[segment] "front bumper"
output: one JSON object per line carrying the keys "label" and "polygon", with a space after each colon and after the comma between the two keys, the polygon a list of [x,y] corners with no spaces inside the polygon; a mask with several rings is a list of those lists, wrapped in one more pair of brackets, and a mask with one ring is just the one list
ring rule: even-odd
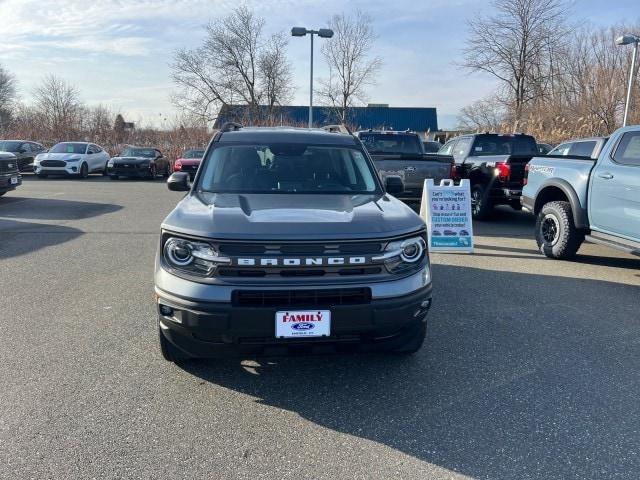
{"label": "front bumper", "polygon": [[[430,269],[425,269],[406,277],[390,281],[352,284],[297,284],[273,286],[259,285],[211,285],[194,282],[172,275],[156,265],[155,283],[160,329],[167,339],[186,354],[195,357],[214,357],[240,354],[255,354],[268,353],[274,350],[285,350],[299,346],[334,347],[357,345],[359,349],[392,349],[423,328],[431,302],[432,290]],[[332,300],[330,304],[299,303],[278,305],[279,300],[263,306],[246,305],[237,302],[239,292],[260,290],[270,294],[288,291],[297,295],[314,290],[325,294],[328,290],[355,289],[367,289],[370,294],[364,299],[351,304],[340,304]],[[283,310],[306,310],[319,308],[331,310],[331,335],[327,337],[292,339],[279,339],[275,337],[276,312]],[[160,310],[161,304],[173,310],[170,315],[163,315]]]}
{"label": "front bumper", "polygon": [[127,167],[119,165],[115,165],[107,168],[107,174],[111,176],[141,178],[145,178],[151,176],[151,171],[149,165],[143,166],[132,165]]}
{"label": "front bumper", "polygon": [[[158,316],[161,334],[184,354],[194,357],[222,357],[252,354],[282,354],[302,348],[326,352],[346,349],[371,350],[389,350],[399,347],[418,334],[424,326],[431,303],[431,284],[402,297],[374,300],[367,303],[349,305],[302,305],[293,307],[267,306],[255,307],[235,306],[231,303],[188,302],[165,294],[158,296]],[[321,308],[331,310],[331,332],[329,337],[282,339],[275,337],[275,324],[276,312],[280,310],[303,310]],[[159,306],[171,307],[170,314],[163,314]]]}
{"label": "front bumper", "polygon": [[[17,187],[22,184],[22,176],[16,172],[6,173],[0,174],[0,192],[5,192],[13,190]],[[17,183],[12,183],[12,179],[13,178],[17,179],[13,181]]]}
{"label": "front bumper", "polygon": [[79,161],[75,164],[68,164],[63,167],[44,167],[39,164],[34,164],[33,170],[35,174],[48,175],[59,175],[68,176],[79,175],[80,165]]}

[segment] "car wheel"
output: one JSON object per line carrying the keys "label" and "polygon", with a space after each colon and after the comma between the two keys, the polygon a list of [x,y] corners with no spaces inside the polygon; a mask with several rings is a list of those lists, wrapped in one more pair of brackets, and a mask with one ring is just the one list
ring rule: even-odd
{"label": "car wheel", "polygon": [[517,211],[521,211],[523,207],[522,206],[520,202],[514,202],[509,205],[513,208],[513,209]]}
{"label": "car wheel", "polygon": [[108,168],[106,163],[102,173],[103,176],[107,176],[108,174]]}
{"label": "car wheel", "polygon": [[88,178],[88,173],[89,175],[88,168],[88,167],[86,163],[83,163],[80,168],[80,170],[79,174],[80,178],[84,179]]}
{"label": "car wheel", "polygon": [[547,203],[543,206],[537,217],[535,231],[536,242],[541,252],[549,258],[560,259],[568,259],[574,256],[580,247],[584,240],[585,236],[584,232],[575,227],[570,204],[564,201],[555,201]]}
{"label": "car wheel", "polygon": [[169,164],[168,163],[165,172],[163,174],[163,178],[168,178],[170,176],[171,172],[171,168]]}
{"label": "car wheel", "polygon": [[411,355],[419,351],[424,343],[426,336],[427,326],[426,328],[426,323],[421,323],[417,330],[413,330],[411,336],[406,340],[404,344],[398,346],[391,351],[391,353],[399,355]]}
{"label": "car wheel", "polygon": [[155,165],[151,165],[149,171],[149,178],[154,181],[157,176],[157,172],[156,167]]}
{"label": "car wheel", "polygon": [[485,187],[480,184],[475,184],[471,190],[471,206],[473,219],[479,220],[483,220],[489,217],[493,209],[493,205],[487,194]]}
{"label": "car wheel", "polygon": [[162,331],[158,321],[159,348],[162,356],[166,361],[176,363],[183,361],[187,359],[185,355],[181,353],[178,349],[167,340]]}

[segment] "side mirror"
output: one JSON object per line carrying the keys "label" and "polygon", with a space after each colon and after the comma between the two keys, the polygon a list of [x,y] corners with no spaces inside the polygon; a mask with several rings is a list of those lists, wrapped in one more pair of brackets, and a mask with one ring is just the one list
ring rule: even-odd
{"label": "side mirror", "polygon": [[168,189],[172,191],[190,191],[189,174],[185,172],[175,172],[168,178],[167,183]]}
{"label": "side mirror", "polygon": [[385,177],[385,188],[386,192],[392,195],[400,194],[404,192],[404,183],[401,177],[393,175]]}

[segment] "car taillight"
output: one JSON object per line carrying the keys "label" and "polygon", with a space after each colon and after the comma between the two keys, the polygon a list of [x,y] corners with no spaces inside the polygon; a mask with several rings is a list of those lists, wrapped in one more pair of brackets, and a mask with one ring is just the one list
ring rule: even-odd
{"label": "car taillight", "polygon": [[450,173],[450,179],[455,180],[457,179],[457,168],[455,163],[453,163],[451,164]]}
{"label": "car taillight", "polygon": [[182,165],[181,159],[180,161],[179,159],[175,161],[174,166],[174,171],[181,171]]}
{"label": "car taillight", "polygon": [[528,181],[529,165],[530,164],[526,164],[525,167],[524,172],[525,170],[523,181],[523,185],[527,185]]}
{"label": "car taillight", "polygon": [[502,162],[497,162],[495,166],[496,170],[496,174],[498,177],[500,181],[508,181],[510,176],[510,165],[506,163]]}

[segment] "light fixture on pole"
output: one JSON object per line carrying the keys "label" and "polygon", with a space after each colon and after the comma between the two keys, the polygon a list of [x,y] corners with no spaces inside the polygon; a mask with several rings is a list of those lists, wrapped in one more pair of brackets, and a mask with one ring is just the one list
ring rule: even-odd
{"label": "light fixture on pole", "polygon": [[634,77],[635,65],[640,37],[635,35],[627,34],[619,37],[615,41],[617,45],[625,45],[634,44],[631,63],[631,67],[629,77],[629,81],[627,91],[624,114],[623,121],[623,126],[626,126],[627,122],[629,108]]}
{"label": "light fixture on pole", "polygon": [[331,38],[334,33],[332,30],[328,29],[310,30],[303,27],[293,27],[291,31],[291,35],[297,37],[302,37],[309,34],[311,38],[310,70],[310,89],[309,112],[309,128],[313,128],[313,38],[315,34],[322,38]]}

